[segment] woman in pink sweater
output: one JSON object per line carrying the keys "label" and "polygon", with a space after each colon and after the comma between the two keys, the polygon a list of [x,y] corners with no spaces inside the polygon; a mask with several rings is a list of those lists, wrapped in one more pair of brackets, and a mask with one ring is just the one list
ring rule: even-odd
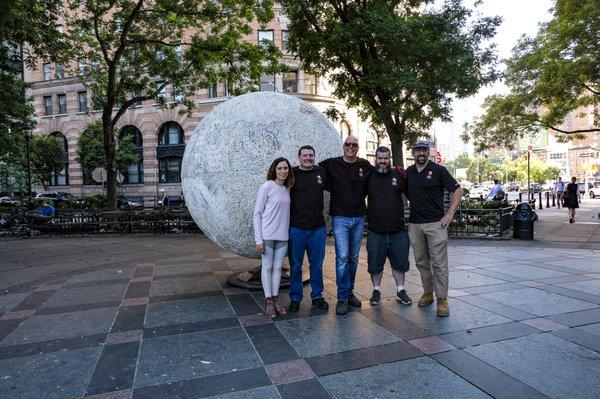
{"label": "woman in pink sweater", "polygon": [[284,315],[286,312],[284,307],[278,303],[278,295],[281,276],[282,264],[287,250],[290,210],[290,188],[294,183],[293,171],[287,159],[281,157],[274,160],[268,171],[267,180],[259,189],[256,201],[253,220],[255,239],[257,250],[261,253],[262,265],[261,280],[265,297],[265,314],[270,317],[278,315]]}

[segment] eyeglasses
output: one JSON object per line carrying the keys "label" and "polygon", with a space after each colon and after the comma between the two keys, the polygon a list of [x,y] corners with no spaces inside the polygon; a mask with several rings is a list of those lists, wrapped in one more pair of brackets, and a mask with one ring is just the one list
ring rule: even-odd
{"label": "eyeglasses", "polygon": [[357,148],[358,147],[358,143],[354,143],[348,142],[343,144],[347,147]]}

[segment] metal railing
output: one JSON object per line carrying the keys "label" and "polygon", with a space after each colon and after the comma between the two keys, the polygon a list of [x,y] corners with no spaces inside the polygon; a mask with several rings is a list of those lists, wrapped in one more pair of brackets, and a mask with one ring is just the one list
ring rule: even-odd
{"label": "metal railing", "polygon": [[513,206],[509,206],[493,209],[475,209],[460,207],[456,213],[448,231],[449,237],[462,238],[495,238],[510,237],[509,233],[512,229],[512,216]]}

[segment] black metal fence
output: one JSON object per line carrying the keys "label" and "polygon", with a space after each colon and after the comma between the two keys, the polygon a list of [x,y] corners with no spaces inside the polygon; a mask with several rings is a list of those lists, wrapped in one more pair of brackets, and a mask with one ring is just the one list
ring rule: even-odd
{"label": "black metal fence", "polygon": [[487,209],[461,208],[457,211],[451,224],[448,233],[450,237],[461,238],[495,238],[510,237],[509,233],[512,229],[512,212],[515,206],[509,206],[493,209]]}

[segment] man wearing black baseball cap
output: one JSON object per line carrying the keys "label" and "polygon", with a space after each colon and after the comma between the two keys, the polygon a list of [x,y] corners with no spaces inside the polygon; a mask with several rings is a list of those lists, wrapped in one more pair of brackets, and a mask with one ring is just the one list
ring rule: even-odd
{"label": "man wearing black baseball cap", "polygon": [[[430,152],[428,141],[418,140],[411,147],[415,163],[406,169],[408,194],[410,202],[410,213],[408,230],[416,265],[420,273],[424,292],[418,302],[418,306],[425,307],[433,303],[433,292],[437,298],[437,316],[444,317],[449,315],[449,308],[447,300],[448,286],[448,263],[447,246],[448,236],[447,229],[460,203],[463,191],[457,182],[444,167],[429,160]],[[448,210],[444,213],[444,189],[452,193]]]}

